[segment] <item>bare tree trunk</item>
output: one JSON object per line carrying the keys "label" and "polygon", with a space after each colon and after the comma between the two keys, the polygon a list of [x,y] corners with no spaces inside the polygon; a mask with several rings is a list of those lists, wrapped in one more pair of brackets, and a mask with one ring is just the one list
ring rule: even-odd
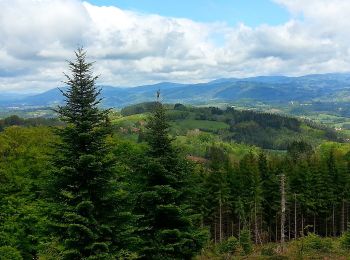
{"label": "bare tree trunk", "polygon": [[285,213],[286,207],[285,190],[285,176],[283,173],[281,176],[281,228],[281,240],[282,251],[284,251],[285,235]]}
{"label": "bare tree trunk", "polygon": [[218,243],[217,242],[216,240],[217,226],[216,221],[215,219],[214,228],[214,244]]}
{"label": "bare tree trunk", "polygon": [[335,207],[333,202],[332,213],[332,232],[334,237],[336,236],[335,225]]}
{"label": "bare tree trunk", "polygon": [[326,217],[326,226],[325,224],[326,228],[326,238],[328,235],[328,222]]}
{"label": "bare tree trunk", "polygon": [[279,241],[278,240],[278,216],[276,212],[275,228],[275,242]]}
{"label": "bare tree trunk", "polygon": [[291,221],[290,216],[291,218],[290,209],[288,212],[288,239],[290,242],[291,238]]}
{"label": "bare tree trunk", "polygon": [[[260,233],[262,236],[263,232],[263,216],[261,212],[260,219]],[[265,242],[265,237],[263,237],[264,241],[260,241],[262,242]]]}
{"label": "bare tree trunk", "polygon": [[219,241],[222,242],[222,204],[221,197],[220,195],[219,204]]}
{"label": "bare tree trunk", "polygon": [[[263,217],[261,211],[260,214],[260,237],[263,233]],[[267,238],[264,237],[260,238],[260,243],[264,243],[266,239]]]}
{"label": "bare tree trunk", "polygon": [[251,212],[248,220],[248,224],[249,230],[252,230],[251,224],[252,212]]}
{"label": "bare tree trunk", "polygon": [[296,195],[294,192],[294,239],[297,239],[298,235],[297,234],[297,217],[296,202]]}
{"label": "bare tree trunk", "polygon": [[346,220],[345,231],[349,230],[348,229],[348,220],[349,210],[348,203],[346,200]]}
{"label": "bare tree trunk", "polygon": [[234,236],[234,223],[235,222],[231,221],[231,236]]}
{"label": "bare tree trunk", "polygon": [[301,233],[303,238],[304,234],[304,217],[302,212],[301,225],[302,223],[302,228],[301,232],[303,233]]}
{"label": "bare tree trunk", "polygon": [[314,214],[313,218],[314,216],[313,221],[313,233],[316,234],[316,213],[314,213]]}
{"label": "bare tree trunk", "polygon": [[241,230],[241,218],[239,214],[238,225],[238,230],[239,240],[240,242]]}
{"label": "bare tree trunk", "polygon": [[343,235],[345,228],[345,202],[343,198],[342,203],[342,212],[341,227],[341,232]]}
{"label": "bare tree trunk", "polygon": [[257,215],[257,208],[256,201],[255,199],[254,206],[254,228],[255,244],[259,243],[258,242],[258,230]]}

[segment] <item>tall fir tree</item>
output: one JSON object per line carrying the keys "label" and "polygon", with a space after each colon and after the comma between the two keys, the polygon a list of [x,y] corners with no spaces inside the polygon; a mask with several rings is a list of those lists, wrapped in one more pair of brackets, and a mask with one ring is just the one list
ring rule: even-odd
{"label": "tall fir tree", "polygon": [[201,248],[206,238],[206,233],[199,229],[196,224],[196,219],[188,206],[185,202],[186,179],[191,172],[185,161],[180,156],[172,144],[172,140],[169,136],[169,124],[167,120],[164,106],[157,101],[154,111],[149,120],[145,139],[149,146],[146,162],[142,171],[144,184],[143,190],[139,195],[138,213],[143,215],[141,222],[143,226],[141,233],[144,243],[141,254],[143,259],[191,259]]}
{"label": "tall fir tree", "polygon": [[97,88],[95,84],[97,77],[92,75],[92,63],[86,62],[86,52],[80,47],[75,53],[75,60],[69,63],[71,75],[66,75],[68,89],[62,92],[66,100],[64,106],[59,106],[57,110],[60,119],[66,123],[65,127],[56,130],[60,140],[56,147],[53,163],[55,168],[52,186],[52,197],[57,206],[53,212],[52,217],[54,233],[58,238],[64,259],[115,259],[123,245],[122,237],[117,236],[123,232],[126,214],[121,214],[117,190],[114,167],[115,161],[111,153],[107,138],[111,133],[110,123],[108,117],[108,110],[103,110],[98,107],[101,101],[100,94],[101,90]]}

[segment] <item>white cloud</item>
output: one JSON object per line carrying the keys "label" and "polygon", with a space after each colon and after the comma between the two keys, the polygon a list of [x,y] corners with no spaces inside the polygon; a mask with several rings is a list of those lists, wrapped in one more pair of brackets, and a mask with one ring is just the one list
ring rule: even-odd
{"label": "white cloud", "polygon": [[187,19],[165,17],[122,10],[116,7],[100,7],[77,0],[0,0],[0,90],[25,91],[36,91],[48,89],[61,84],[62,72],[66,70],[65,60],[73,58],[73,50],[82,44],[87,50],[90,58],[97,61],[95,68],[97,74],[101,74],[100,83],[121,86],[128,86],[162,81],[195,82],[208,80],[221,77],[233,77],[278,74],[296,75],[314,73],[349,71],[350,65],[350,20],[346,18],[350,12],[350,2],[346,0],[274,0],[290,11],[292,19],[286,23],[276,26],[263,25],[253,28],[242,24],[232,27],[219,23],[209,24],[200,23]]}

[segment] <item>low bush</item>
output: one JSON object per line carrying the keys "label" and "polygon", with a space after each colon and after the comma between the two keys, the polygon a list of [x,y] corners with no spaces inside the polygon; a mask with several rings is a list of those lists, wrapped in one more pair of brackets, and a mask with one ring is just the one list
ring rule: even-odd
{"label": "low bush", "polygon": [[319,236],[313,233],[308,233],[308,235],[303,238],[301,238],[301,242],[305,251],[310,251],[325,252],[329,252],[332,250],[333,246],[332,239],[330,238],[322,238]]}
{"label": "low bush", "polygon": [[248,229],[243,229],[241,232],[240,236],[240,240],[239,241],[244,253],[247,254],[251,253],[253,249],[253,244],[251,238],[250,230]]}
{"label": "low bush", "polygon": [[235,254],[238,250],[240,246],[240,244],[237,238],[232,236],[233,237],[229,237],[229,238],[218,245],[218,252],[221,254]]}
{"label": "low bush", "polygon": [[276,253],[276,249],[274,245],[269,244],[265,246],[261,249],[261,255],[266,256],[275,256],[277,252]]}
{"label": "low bush", "polygon": [[340,243],[342,248],[347,250],[350,249],[350,231],[345,231],[347,232],[344,232],[342,236],[340,238]]}
{"label": "low bush", "polygon": [[0,260],[21,260],[23,259],[19,251],[16,249],[12,247],[8,246],[1,246],[0,249]]}

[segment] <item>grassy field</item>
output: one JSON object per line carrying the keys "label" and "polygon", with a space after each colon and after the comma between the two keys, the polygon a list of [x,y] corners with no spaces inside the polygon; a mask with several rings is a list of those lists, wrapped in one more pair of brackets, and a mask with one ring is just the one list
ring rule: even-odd
{"label": "grassy field", "polygon": [[146,114],[134,114],[136,115],[124,116],[117,116],[116,114],[112,120],[112,124],[122,127],[131,127],[136,125],[141,121],[142,121],[146,120],[148,115]]}
{"label": "grassy field", "polygon": [[222,129],[228,129],[229,125],[223,122],[213,121],[201,120],[188,119],[184,120],[172,122],[172,126],[174,129],[189,130],[198,129],[204,131],[210,132],[215,131]]}

